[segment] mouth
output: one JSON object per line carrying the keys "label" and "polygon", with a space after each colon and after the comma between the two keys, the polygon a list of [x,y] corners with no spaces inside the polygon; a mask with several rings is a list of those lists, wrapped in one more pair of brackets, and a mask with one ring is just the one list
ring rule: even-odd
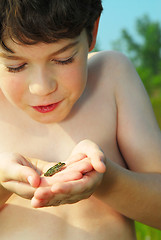
{"label": "mouth", "polygon": [[47,105],[33,106],[33,109],[41,113],[47,113],[52,111],[55,110],[60,103],[61,102],[56,102],[58,103],[55,103]]}

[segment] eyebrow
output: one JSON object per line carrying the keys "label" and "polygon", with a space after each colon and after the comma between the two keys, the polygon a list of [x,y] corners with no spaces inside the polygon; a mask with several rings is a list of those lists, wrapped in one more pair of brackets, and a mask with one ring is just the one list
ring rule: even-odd
{"label": "eyebrow", "polygon": [[[77,41],[70,43],[66,45],[60,49],[55,52],[53,52],[52,55],[51,53],[49,57],[57,55],[62,53],[75,46],[79,43],[78,39]],[[21,57],[13,55],[9,55],[3,52],[0,52],[0,57],[13,60],[21,60],[24,58],[22,57]],[[3,41],[2,43],[4,48],[6,52],[8,52],[12,54],[15,54],[15,52],[11,49],[7,47],[4,43]]]}

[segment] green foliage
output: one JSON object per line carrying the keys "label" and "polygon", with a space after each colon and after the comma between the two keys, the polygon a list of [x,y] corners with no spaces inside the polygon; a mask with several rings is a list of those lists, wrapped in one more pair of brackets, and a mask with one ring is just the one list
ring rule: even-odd
{"label": "green foliage", "polygon": [[136,30],[141,40],[140,42],[136,41],[134,37],[129,34],[127,30],[123,29],[121,32],[121,37],[113,43],[113,49],[121,51],[127,54],[134,64],[147,90],[151,98],[152,97],[161,97],[161,24],[158,22],[152,22],[149,17],[146,15],[136,21]]}
{"label": "green foliage", "polygon": [[161,130],[161,97],[159,98],[151,98],[151,100],[153,107],[156,118],[160,127]]}
{"label": "green foliage", "polygon": [[136,23],[136,27],[138,34],[142,37],[143,41],[143,43],[144,44],[140,45],[139,54],[140,52],[139,56],[141,59],[141,65],[145,66],[145,68],[146,68],[150,67],[153,71],[154,74],[157,74],[159,71],[159,65],[161,61],[160,51],[161,45],[161,27],[159,23],[157,22],[151,22],[148,16],[146,14],[142,19],[138,19]]}
{"label": "green foliage", "polygon": [[140,42],[137,41],[130,35],[126,29],[121,30],[121,37],[113,43],[113,48],[120,51],[126,52],[133,61],[134,62],[136,66],[143,66],[146,68],[151,68],[154,74],[158,74],[159,71],[160,73],[161,56],[160,52],[161,46],[161,27],[160,23],[156,22],[151,22],[150,18],[146,15],[136,21],[136,30],[141,40]]}
{"label": "green foliage", "polygon": [[142,66],[137,67],[136,69],[143,82],[144,85],[147,91],[151,98],[152,97],[161,97],[161,73],[158,74],[154,74],[152,68],[148,67],[150,68],[145,68],[145,67],[141,65]]}
{"label": "green foliage", "polygon": [[161,231],[147,226],[137,222],[135,224],[136,228],[137,240],[157,240],[161,239]]}

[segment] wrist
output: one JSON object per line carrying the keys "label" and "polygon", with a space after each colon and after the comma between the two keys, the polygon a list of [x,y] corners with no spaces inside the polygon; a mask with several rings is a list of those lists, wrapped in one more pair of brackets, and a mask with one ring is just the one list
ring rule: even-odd
{"label": "wrist", "polygon": [[106,161],[106,170],[103,174],[103,176],[102,180],[95,193],[95,196],[99,198],[99,199],[103,201],[108,202],[109,199],[110,201],[112,194],[113,196],[113,191],[119,190],[117,188],[119,184],[117,183],[119,182],[122,175],[122,170],[124,170],[124,168],[121,168],[121,170],[119,165],[108,159]]}

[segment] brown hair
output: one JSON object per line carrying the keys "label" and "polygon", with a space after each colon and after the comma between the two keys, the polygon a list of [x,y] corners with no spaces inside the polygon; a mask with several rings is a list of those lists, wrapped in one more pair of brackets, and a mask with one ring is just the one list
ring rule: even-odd
{"label": "brown hair", "polygon": [[45,42],[50,43],[62,38],[73,38],[79,35],[83,29],[86,29],[87,34],[90,46],[92,39],[92,32],[95,22],[100,15],[102,11],[102,5],[101,0],[1,0],[0,7],[0,41],[3,46],[4,37],[9,37],[20,42],[24,44],[33,44],[39,42]]}

